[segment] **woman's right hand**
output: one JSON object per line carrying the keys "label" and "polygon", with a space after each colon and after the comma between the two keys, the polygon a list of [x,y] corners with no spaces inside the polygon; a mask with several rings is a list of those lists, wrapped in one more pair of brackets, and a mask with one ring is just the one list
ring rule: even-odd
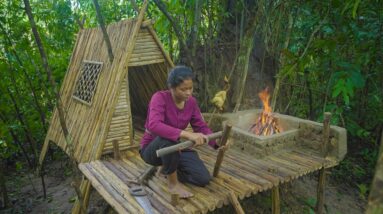
{"label": "woman's right hand", "polygon": [[181,137],[195,142],[195,145],[193,146],[198,146],[204,144],[206,141],[207,143],[207,139],[206,135],[205,135],[201,133],[197,133],[185,131],[182,131],[181,133]]}

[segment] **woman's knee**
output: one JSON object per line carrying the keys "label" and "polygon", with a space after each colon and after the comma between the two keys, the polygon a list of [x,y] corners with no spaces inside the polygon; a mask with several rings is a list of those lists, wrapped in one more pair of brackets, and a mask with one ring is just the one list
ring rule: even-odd
{"label": "woman's knee", "polygon": [[206,173],[208,174],[204,174],[200,175],[199,176],[194,178],[193,180],[195,181],[195,185],[202,187],[204,187],[209,184],[209,183],[211,180],[212,179],[210,174]]}

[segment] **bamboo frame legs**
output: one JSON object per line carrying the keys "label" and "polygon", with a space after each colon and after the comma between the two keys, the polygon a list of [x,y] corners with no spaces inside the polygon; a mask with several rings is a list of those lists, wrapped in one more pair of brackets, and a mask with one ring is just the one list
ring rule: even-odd
{"label": "bamboo frame legs", "polygon": [[317,214],[321,214],[323,213],[324,201],[325,195],[324,195],[326,174],[326,169],[323,167],[322,167],[319,173],[319,177],[317,191],[317,197],[316,212]]}
{"label": "bamboo frame legs", "polygon": [[76,200],[74,205],[72,209],[72,214],[85,214],[88,207],[90,195],[91,189],[90,181],[84,178],[81,183],[80,188],[81,191],[83,204],[82,205],[79,199]]}
{"label": "bamboo frame legs", "polygon": [[[321,214],[323,213],[324,201],[325,197],[324,192],[325,188],[326,172],[326,170],[324,166],[320,169],[318,182],[317,193],[317,201],[316,208],[317,214]],[[330,127],[331,113],[327,112],[324,113],[323,130],[322,149],[322,153],[325,158],[327,157],[328,153],[328,146],[330,138]]]}
{"label": "bamboo frame legs", "polygon": [[272,189],[272,214],[280,214],[280,201],[279,186],[274,186]]}
{"label": "bamboo frame legs", "polygon": [[40,154],[38,167],[37,172],[39,174],[40,174],[42,167],[42,165],[44,161],[46,154],[47,153],[50,141],[51,140],[45,139],[42,149]]}
{"label": "bamboo frame legs", "polygon": [[240,204],[234,192],[232,191],[230,191],[229,197],[230,201],[232,204],[237,214],[245,214],[245,213]]}

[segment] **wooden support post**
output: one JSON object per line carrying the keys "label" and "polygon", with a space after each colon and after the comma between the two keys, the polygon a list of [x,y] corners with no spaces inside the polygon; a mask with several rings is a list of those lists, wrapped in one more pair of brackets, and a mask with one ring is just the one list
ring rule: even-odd
{"label": "wooden support post", "polygon": [[[225,151],[225,149],[220,149],[218,153],[216,162],[214,167],[213,176],[213,177],[217,177],[219,172],[220,167],[222,163]],[[225,146],[229,137],[232,128],[232,124],[228,123],[227,123],[224,128],[221,140],[220,146]]]}
{"label": "wooden support post", "polygon": [[90,195],[91,189],[90,181],[85,178],[83,178],[83,179],[80,186],[82,200],[82,204],[79,199],[76,200],[74,205],[72,208],[72,214],[85,214],[88,207]]}
{"label": "wooden support post", "polygon": [[[317,201],[316,208],[317,214],[321,214],[323,213],[324,201],[325,179],[326,181],[326,170],[324,166],[320,169],[318,182],[317,191]],[[327,112],[324,113],[323,130],[322,150],[322,154],[323,154],[325,158],[328,154],[328,149],[330,130],[330,125],[331,113]]]}
{"label": "wooden support post", "polygon": [[245,214],[245,213],[238,200],[237,197],[233,191],[230,191],[229,196],[230,201],[234,208],[237,214]]}
{"label": "wooden support post", "polygon": [[330,137],[329,139],[330,131],[330,124],[331,114],[330,112],[326,112],[324,113],[323,130],[322,148],[322,153],[324,156],[325,158],[328,154],[328,149],[329,143]]}
{"label": "wooden support post", "polygon": [[316,212],[317,214],[321,214],[323,213],[324,201],[324,197],[325,179],[326,171],[324,167],[322,167],[319,172],[319,176],[317,190],[317,197]]}
{"label": "wooden support post", "polygon": [[119,149],[119,145],[117,140],[113,140],[112,142],[114,151],[114,159],[117,160],[121,160],[120,150]]}
{"label": "wooden support post", "polygon": [[279,186],[274,186],[272,189],[272,214],[279,214],[280,212],[280,199],[279,190]]}

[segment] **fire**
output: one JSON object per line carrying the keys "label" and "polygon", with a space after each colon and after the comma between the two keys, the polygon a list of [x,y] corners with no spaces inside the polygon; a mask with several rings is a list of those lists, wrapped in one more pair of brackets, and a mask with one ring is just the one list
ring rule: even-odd
{"label": "fire", "polygon": [[277,118],[273,116],[271,107],[270,107],[269,103],[270,95],[267,86],[263,91],[261,91],[258,95],[261,100],[263,104],[263,110],[259,115],[257,119],[255,124],[252,125],[249,129],[249,131],[257,135],[260,135],[265,136],[270,135],[281,132],[280,128],[278,126],[278,122]]}

